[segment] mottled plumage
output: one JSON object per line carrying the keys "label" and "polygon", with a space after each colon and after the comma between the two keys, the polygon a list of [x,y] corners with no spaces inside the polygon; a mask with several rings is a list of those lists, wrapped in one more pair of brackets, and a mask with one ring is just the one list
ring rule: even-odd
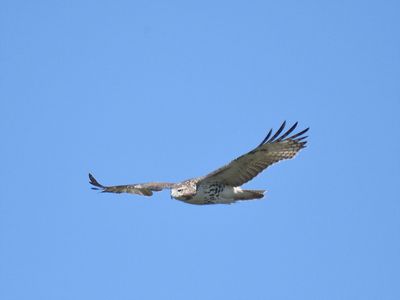
{"label": "mottled plumage", "polygon": [[290,135],[297,126],[297,122],[281,135],[287,122],[284,122],[271,138],[272,128],[260,144],[256,148],[232,161],[228,164],[212,172],[205,176],[191,179],[179,183],[157,182],[112,186],[103,186],[89,173],[90,183],[97,189],[103,192],[120,193],[128,193],[146,196],[151,196],[154,191],[160,191],[164,189],[171,189],[171,197],[192,204],[229,204],[241,200],[249,200],[263,198],[265,190],[243,190],[239,187],[249,181],[271,165],[281,160],[293,158],[300,150],[306,146],[306,140],[307,136],[303,135],[310,129],[308,128],[291,136]]}

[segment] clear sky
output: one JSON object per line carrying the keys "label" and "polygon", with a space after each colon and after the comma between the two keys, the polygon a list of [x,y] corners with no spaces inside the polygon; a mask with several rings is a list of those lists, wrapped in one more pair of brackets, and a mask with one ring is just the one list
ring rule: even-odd
{"label": "clear sky", "polygon": [[[400,135],[400,5],[397,1],[34,1],[3,0],[0,4],[0,180],[0,299],[31,299],[367,299],[400,299]],[[310,126],[309,146],[294,159],[275,165],[245,186],[249,188],[269,190],[265,199],[231,205],[193,206],[171,199],[167,190],[150,198],[131,195],[101,194],[90,189],[87,174],[91,171],[103,184],[120,184],[151,181],[178,181],[208,173],[258,144],[272,126],[275,130],[283,120],[300,123],[300,129]]]}

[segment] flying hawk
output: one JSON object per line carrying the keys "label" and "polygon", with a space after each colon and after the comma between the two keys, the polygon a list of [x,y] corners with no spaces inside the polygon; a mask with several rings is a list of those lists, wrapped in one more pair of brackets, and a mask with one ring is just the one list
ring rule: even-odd
{"label": "flying hawk", "polygon": [[240,200],[250,200],[263,198],[265,190],[246,190],[239,188],[245,183],[249,181],[271,165],[285,159],[292,159],[302,148],[307,147],[304,134],[310,129],[307,128],[296,134],[289,136],[297,126],[297,122],[284,133],[280,135],[284,129],[286,124],[286,120],[275,133],[271,138],[272,128],[260,144],[256,148],[232,161],[228,164],[212,172],[205,176],[189,179],[179,183],[157,182],[112,186],[105,186],[101,184],[89,173],[90,184],[94,185],[93,189],[113,193],[126,193],[150,196],[155,192],[165,189],[170,189],[172,198],[191,204],[230,204]]}

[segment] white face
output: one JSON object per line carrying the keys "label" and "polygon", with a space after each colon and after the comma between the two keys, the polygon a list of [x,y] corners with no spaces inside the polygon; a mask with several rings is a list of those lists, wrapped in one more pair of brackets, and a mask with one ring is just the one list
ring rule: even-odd
{"label": "white face", "polygon": [[192,188],[194,187],[182,185],[171,189],[171,197],[172,197],[179,200],[188,200],[194,196],[196,192],[196,190]]}

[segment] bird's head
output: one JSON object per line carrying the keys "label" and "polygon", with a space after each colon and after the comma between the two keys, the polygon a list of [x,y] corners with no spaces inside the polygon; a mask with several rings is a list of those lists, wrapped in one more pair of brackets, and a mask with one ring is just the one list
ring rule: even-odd
{"label": "bird's head", "polygon": [[191,184],[183,183],[171,189],[171,197],[172,197],[178,200],[184,200],[182,201],[190,200],[196,193],[196,186]]}

